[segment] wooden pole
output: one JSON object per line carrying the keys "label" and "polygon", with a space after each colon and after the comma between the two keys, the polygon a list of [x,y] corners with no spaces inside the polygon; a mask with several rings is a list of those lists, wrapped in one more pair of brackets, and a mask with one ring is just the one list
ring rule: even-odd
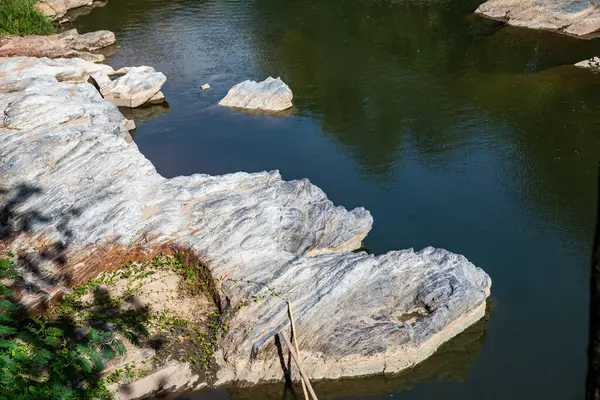
{"label": "wooden pole", "polygon": [[[288,310],[291,323],[293,342],[295,349],[296,353],[299,358],[299,351],[297,343],[297,336],[295,328],[295,323],[293,315],[292,307],[291,302],[287,299]],[[304,400],[309,400],[308,394],[306,388],[306,384],[304,383],[304,379],[301,379],[301,383],[304,396]]]}
{"label": "wooden pole", "polygon": [[313,400],[318,400],[318,399],[309,381],[302,368],[299,360],[292,345],[286,335],[279,333],[279,337],[284,341],[288,348],[292,357],[295,362],[297,366],[301,376],[306,385],[309,392],[313,398]]}

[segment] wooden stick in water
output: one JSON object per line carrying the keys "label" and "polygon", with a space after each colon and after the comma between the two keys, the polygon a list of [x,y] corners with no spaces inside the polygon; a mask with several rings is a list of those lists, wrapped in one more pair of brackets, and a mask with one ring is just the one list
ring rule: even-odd
{"label": "wooden stick in water", "polygon": [[[293,314],[291,302],[287,299],[288,310],[290,318],[291,324],[292,334],[294,347],[296,352],[299,358],[299,351],[297,343],[297,336],[295,328],[295,324]],[[304,379],[301,379],[301,383],[304,396],[304,400],[309,400],[308,394],[306,388],[306,386],[304,382]]]}
{"label": "wooden stick in water", "polygon": [[288,348],[297,366],[301,376],[304,381],[305,382],[309,392],[313,398],[313,400],[318,400],[318,399],[309,381],[302,368],[299,360],[292,345],[288,339],[285,334],[279,333],[279,337],[284,341]]}

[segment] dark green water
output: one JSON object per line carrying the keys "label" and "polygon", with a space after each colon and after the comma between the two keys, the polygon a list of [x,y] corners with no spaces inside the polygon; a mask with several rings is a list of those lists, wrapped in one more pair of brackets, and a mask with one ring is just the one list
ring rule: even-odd
{"label": "dark green water", "polygon": [[[490,274],[493,280],[490,319],[460,337],[424,366],[399,377],[383,377],[318,386],[318,393],[340,399],[557,399],[583,399],[586,359],[589,261],[595,207],[597,164],[600,153],[600,76],[568,65],[600,53],[600,40],[585,41],[550,33],[511,28],[473,16],[477,0],[318,0],[208,0],[114,0],[74,23],[80,30],[111,29],[117,34],[119,49],[109,61],[113,66],[152,65],[169,77],[164,91],[171,107],[135,111],[138,127],[134,140],[165,177],[199,172],[212,174],[279,169],[286,179],[307,177],[326,191],[334,202],[347,207],[366,206],[376,221],[365,245],[374,252],[431,245],[461,253]],[[290,117],[246,115],[215,106],[232,85],[248,78],[261,80],[270,75],[279,76],[293,89],[295,106]],[[283,398],[281,386],[246,392],[220,390],[198,398]],[[198,90],[207,81],[213,89]]]}

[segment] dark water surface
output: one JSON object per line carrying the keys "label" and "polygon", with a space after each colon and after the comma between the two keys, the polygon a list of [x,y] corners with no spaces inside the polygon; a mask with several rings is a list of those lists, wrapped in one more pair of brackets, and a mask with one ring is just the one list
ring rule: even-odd
{"label": "dark water surface", "polygon": [[[461,253],[490,274],[494,283],[489,318],[455,340],[431,361],[401,376],[337,382],[316,386],[319,393],[341,399],[568,399],[583,399],[584,389],[588,302],[588,264],[593,230],[597,166],[600,150],[600,76],[569,65],[600,53],[600,39],[585,41],[550,33],[511,28],[472,16],[477,0],[243,0],[114,0],[75,22],[81,30],[109,29],[115,31],[120,48],[108,62],[114,66],[151,65],[169,77],[163,90],[171,107],[134,111],[138,128],[134,140],[163,176],[279,169],[286,180],[306,177],[325,190],[334,202],[347,207],[366,206],[376,220],[365,246],[374,252],[431,245]],[[289,117],[246,115],[215,106],[232,85],[248,78],[261,80],[270,75],[280,76],[293,89],[295,108]],[[281,385],[248,391],[217,391],[201,398],[283,398]],[[206,92],[199,89],[206,81],[213,87]]]}

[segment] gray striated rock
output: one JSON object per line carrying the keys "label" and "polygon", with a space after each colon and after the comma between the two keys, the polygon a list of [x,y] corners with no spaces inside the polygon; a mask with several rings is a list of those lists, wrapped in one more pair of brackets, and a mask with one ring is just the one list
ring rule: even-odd
{"label": "gray striated rock", "polygon": [[74,29],[56,35],[42,36],[10,36],[0,37],[0,57],[26,56],[37,57],[63,58],[67,57],[74,58],[82,58],[89,61],[97,62],[105,60],[103,55],[94,53],[96,51],[105,48],[114,44],[116,40],[114,33],[107,31],[98,31],[84,34],[80,34]]}
{"label": "gray striated rock", "polygon": [[45,15],[54,20],[57,20],[64,16],[70,10],[87,6],[103,6],[107,1],[89,0],[38,0],[36,7]]}
{"label": "gray striated rock", "polygon": [[479,6],[475,12],[487,17],[505,21],[511,25],[530,28],[555,30],[568,34],[579,36],[589,35],[600,30],[600,2],[593,0],[586,1],[578,0],[489,0]]}
{"label": "gray striated rock", "polygon": [[[358,248],[372,226],[372,216],[362,207],[350,211],[334,205],[320,189],[307,180],[284,181],[278,172],[240,173],[217,176],[200,174],[169,179],[161,177],[133,143],[116,105],[104,100],[93,86],[82,82],[79,74],[51,66],[38,66],[39,76],[34,75],[27,59],[0,59],[0,158],[0,207],[8,219],[0,229],[0,250],[20,250],[27,261],[36,265],[24,276],[30,292],[21,292],[23,302],[30,305],[53,297],[69,286],[134,259],[146,259],[160,252],[182,250],[191,257],[208,263],[222,311],[229,316],[229,330],[223,335],[218,353],[218,384],[281,379],[282,373],[274,342],[274,335],[289,328],[284,299],[293,301],[301,358],[311,379],[334,378],[404,370],[428,357],[443,343],[483,317],[491,283],[488,276],[462,256],[439,249],[394,251],[380,256],[349,252]],[[49,71],[61,72],[60,83]]]}
{"label": "gray striated rock", "polygon": [[265,81],[258,82],[247,80],[232,87],[227,94],[219,103],[219,105],[237,108],[271,111],[282,111],[292,107],[292,101],[293,95],[289,87],[279,78],[275,79],[269,76]]}

